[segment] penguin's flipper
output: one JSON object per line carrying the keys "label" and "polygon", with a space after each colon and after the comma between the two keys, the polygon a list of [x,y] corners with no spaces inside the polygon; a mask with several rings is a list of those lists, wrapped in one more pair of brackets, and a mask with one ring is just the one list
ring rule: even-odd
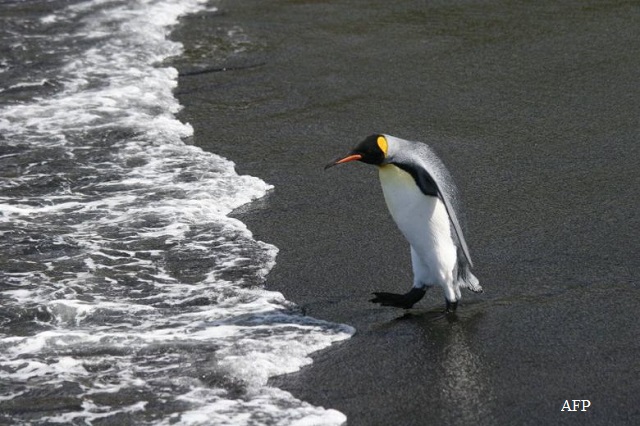
{"label": "penguin's flipper", "polygon": [[375,297],[369,301],[373,303],[378,303],[383,306],[388,306],[409,309],[416,303],[423,298],[426,292],[426,287],[422,288],[413,287],[408,293],[402,294],[383,292],[374,292]]}

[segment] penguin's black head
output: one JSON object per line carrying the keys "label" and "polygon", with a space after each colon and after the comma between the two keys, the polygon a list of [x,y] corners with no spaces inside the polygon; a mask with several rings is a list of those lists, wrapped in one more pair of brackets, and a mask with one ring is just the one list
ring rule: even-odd
{"label": "penguin's black head", "polygon": [[388,143],[386,137],[380,134],[375,134],[369,136],[361,142],[345,156],[336,159],[330,162],[325,166],[325,170],[333,166],[344,163],[354,161],[360,161],[368,164],[379,165],[384,164],[388,150]]}

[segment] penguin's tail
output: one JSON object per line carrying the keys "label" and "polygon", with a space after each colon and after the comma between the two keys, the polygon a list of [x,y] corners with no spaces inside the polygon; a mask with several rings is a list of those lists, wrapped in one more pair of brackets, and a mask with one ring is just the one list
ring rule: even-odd
{"label": "penguin's tail", "polygon": [[465,265],[459,269],[458,280],[458,284],[460,288],[465,288],[473,292],[478,293],[483,293],[483,289],[480,284],[478,278],[472,274],[467,265]]}

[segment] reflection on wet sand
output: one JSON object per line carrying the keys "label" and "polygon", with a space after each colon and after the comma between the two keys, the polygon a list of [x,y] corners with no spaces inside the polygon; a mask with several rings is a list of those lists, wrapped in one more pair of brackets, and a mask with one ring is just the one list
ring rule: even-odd
{"label": "reflection on wet sand", "polygon": [[466,312],[460,314],[446,315],[440,312],[429,311],[419,314],[408,313],[397,320],[407,321],[421,327],[424,343],[431,346],[430,352],[434,359],[423,361],[439,363],[433,381],[438,394],[434,393],[438,400],[433,404],[441,408],[441,419],[446,419],[446,424],[479,424],[492,423],[494,402],[494,397],[491,384],[486,374],[485,362],[469,343],[476,327],[480,326],[483,313],[479,312],[474,314]]}

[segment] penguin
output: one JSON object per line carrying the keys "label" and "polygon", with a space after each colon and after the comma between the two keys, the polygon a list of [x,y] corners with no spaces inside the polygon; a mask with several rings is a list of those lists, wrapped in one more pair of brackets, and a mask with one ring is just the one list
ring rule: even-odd
{"label": "penguin", "polygon": [[484,292],[478,280],[471,272],[473,264],[458,216],[460,210],[457,189],[446,166],[426,143],[404,140],[387,134],[374,134],[366,138],[347,154],[328,163],[325,169],[341,164],[357,161],[377,166],[384,199],[391,215],[400,230],[409,243],[414,277],[412,289],[404,294],[375,292],[371,302],[386,306],[408,309],[423,298],[428,288],[438,285],[444,290],[447,313],[455,312],[461,297],[461,289],[465,288],[477,293]]}

